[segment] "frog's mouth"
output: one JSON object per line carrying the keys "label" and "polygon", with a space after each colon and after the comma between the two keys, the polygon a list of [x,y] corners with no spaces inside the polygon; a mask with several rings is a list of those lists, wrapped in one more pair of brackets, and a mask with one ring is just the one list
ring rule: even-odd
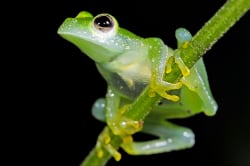
{"label": "frog's mouth", "polygon": [[101,63],[103,63],[111,61],[115,58],[118,53],[119,55],[119,52],[114,49],[106,47],[104,47],[101,45],[100,44],[91,42],[92,41],[85,40],[81,38],[76,36],[72,36],[69,34],[62,34],[62,37],[69,41],[75,45],[84,53],[96,62]]}

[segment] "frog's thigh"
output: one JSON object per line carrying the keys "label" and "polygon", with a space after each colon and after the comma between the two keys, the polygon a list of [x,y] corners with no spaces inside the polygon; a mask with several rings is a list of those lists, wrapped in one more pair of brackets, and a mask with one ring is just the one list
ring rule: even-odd
{"label": "frog's thigh", "polygon": [[188,148],[193,146],[195,141],[193,132],[190,129],[183,127],[178,126],[166,121],[160,121],[153,120],[149,121],[146,121],[143,128],[142,132],[160,137],[158,139],[142,142],[132,142],[131,144],[127,144],[123,145],[122,146],[125,151],[130,154],[137,155],[154,154],[172,151],[172,150],[176,150]]}

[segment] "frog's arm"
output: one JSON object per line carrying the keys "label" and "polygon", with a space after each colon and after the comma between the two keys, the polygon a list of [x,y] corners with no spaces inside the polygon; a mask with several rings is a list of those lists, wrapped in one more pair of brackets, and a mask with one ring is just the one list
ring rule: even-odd
{"label": "frog's arm", "polygon": [[[97,156],[100,158],[102,158],[104,153],[103,149],[107,150],[110,154],[112,156],[113,156],[116,161],[119,161],[121,159],[121,155],[110,143],[111,140],[110,133],[111,132],[109,127],[106,127],[99,136],[97,140],[96,146],[97,152]],[[114,107],[114,105],[118,104],[118,100],[116,95],[112,93],[113,92],[109,89],[108,91],[107,98],[109,101],[110,99],[113,101],[106,102],[108,101],[104,98],[100,98],[96,100],[92,107],[92,115],[98,120],[103,121],[101,122],[106,122],[106,116],[105,112],[107,109],[107,103],[112,104],[110,103],[115,104],[111,107]],[[111,115],[115,116],[116,113],[109,109],[108,111],[112,111]],[[109,116],[108,119],[110,118]],[[116,100],[113,100],[114,99]]]}
{"label": "frog's arm", "polygon": [[181,88],[181,83],[179,82],[175,84],[170,83],[163,80],[163,76],[165,73],[167,59],[170,57],[168,47],[164,45],[163,41],[158,38],[148,38],[144,40],[146,41],[144,42],[148,43],[149,47],[148,55],[151,60],[152,64],[152,74],[150,84],[151,92],[149,95],[153,97],[155,94],[155,92],[164,98],[173,101],[178,101],[179,97],[175,95],[171,95],[167,93],[167,91]]}
{"label": "frog's arm", "polygon": [[119,135],[124,143],[131,143],[132,141],[132,134],[141,130],[142,128],[142,121],[135,121],[127,118],[123,116],[123,114],[126,110],[126,109],[128,105],[126,102],[123,106],[120,101],[122,100],[122,99],[119,94],[115,93],[115,91],[113,91],[111,87],[108,87],[108,88],[105,100],[103,99],[98,99],[94,104],[92,108],[92,113],[96,119],[103,121],[107,121],[106,122],[108,126],[98,138],[96,147],[97,149],[98,157],[102,157],[103,153],[103,149],[107,150],[114,158],[115,160],[119,161],[121,157],[121,155],[110,143],[111,139],[110,134],[111,130],[115,135]]}

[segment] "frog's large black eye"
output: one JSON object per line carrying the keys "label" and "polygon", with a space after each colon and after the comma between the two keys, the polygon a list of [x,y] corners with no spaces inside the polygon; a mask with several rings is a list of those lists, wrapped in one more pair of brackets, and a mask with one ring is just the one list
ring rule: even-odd
{"label": "frog's large black eye", "polygon": [[104,32],[108,32],[113,29],[114,25],[114,21],[112,17],[110,15],[106,14],[101,14],[97,16],[96,17],[94,20],[94,24],[95,28],[96,28],[101,31]]}

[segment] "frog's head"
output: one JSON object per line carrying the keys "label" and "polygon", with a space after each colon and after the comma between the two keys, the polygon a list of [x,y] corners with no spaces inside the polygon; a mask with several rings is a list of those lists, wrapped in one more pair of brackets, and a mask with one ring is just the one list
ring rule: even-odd
{"label": "frog's head", "polygon": [[85,11],[81,11],[75,18],[67,18],[58,30],[58,34],[62,36],[62,37],[76,45],[79,49],[91,58],[96,62],[103,63],[107,62],[111,60],[124,51],[128,42],[126,35],[128,32],[122,32],[118,26],[118,23],[114,17],[108,14],[104,13],[105,14],[100,14],[94,17],[89,13]]}

